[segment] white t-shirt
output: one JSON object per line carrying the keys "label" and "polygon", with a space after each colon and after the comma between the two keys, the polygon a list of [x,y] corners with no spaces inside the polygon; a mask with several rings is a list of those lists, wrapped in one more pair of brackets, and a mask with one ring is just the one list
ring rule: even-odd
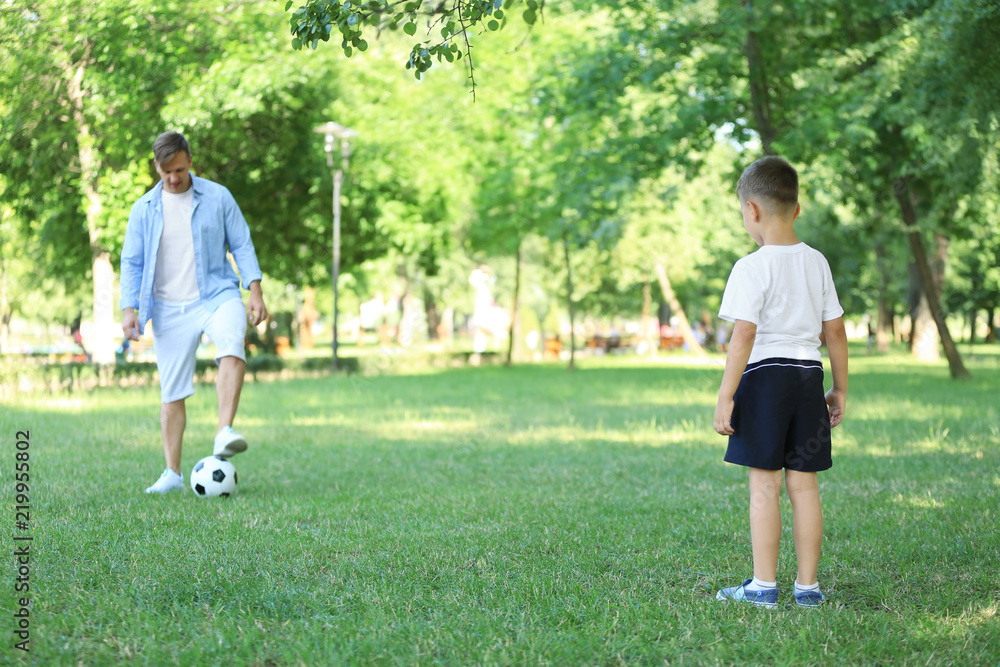
{"label": "white t-shirt", "polygon": [[757,324],[755,341],[748,363],[776,357],[795,359],[822,360],[819,348],[823,322],[838,318],[845,313],[839,302],[829,265],[823,254],[803,243],[790,246],[766,245],[737,261],[728,280],[719,313],[719,318],[732,322],[742,320]]}
{"label": "white t-shirt", "polygon": [[157,300],[177,303],[190,301],[199,297],[191,226],[193,187],[179,194],[162,191],[163,229],[158,246],[153,285],[153,297]]}

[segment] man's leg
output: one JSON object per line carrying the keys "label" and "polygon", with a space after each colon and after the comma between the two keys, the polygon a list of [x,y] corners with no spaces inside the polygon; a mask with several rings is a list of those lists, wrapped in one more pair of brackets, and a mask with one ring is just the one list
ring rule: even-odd
{"label": "man's leg", "polygon": [[777,566],[781,532],[781,521],[779,500],[782,484],[782,471],[765,470],[751,467],[749,471],[750,493],[750,506],[749,510],[753,559],[753,576],[760,581],[773,582],[777,581]]}
{"label": "man's leg", "polygon": [[217,381],[217,388],[219,412],[219,430],[227,426],[232,426],[238,407],[245,374],[246,363],[237,357],[227,356],[220,359]]}
{"label": "man's leg", "polygon": [[787,487],[793,510],[793,531],[798,568],[797,583],[803,586],[808,586],[816,583],[818,566],[821,552],[823,525],[823,519],[818,486],[818,475],[814,472],[802,472],[787,470],[786,475]]}
{"label": "man's leg", "polygon": [[175,401],[162,404],[160,419],[164,453],[167,467],[180,475],[183,434],[186,426],[186,415],[185,398]]}
{"label": "man's leg", "polygon": [[245,355],[244,340],[247,322],[245,307],[239,298],[227,301],[216,309],[211,315],[205,330],[217,347],[216,361],[218,365],[217,390],[219,413],[219,430],[215,438],[213,449],[214,455],[227,458],[247,450],[246,438],[231,429],[238,409],[245,373]]}

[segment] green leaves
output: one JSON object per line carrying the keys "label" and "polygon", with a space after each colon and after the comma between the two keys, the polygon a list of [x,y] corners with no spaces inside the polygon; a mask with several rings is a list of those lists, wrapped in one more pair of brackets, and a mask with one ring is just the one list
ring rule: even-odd
{"label": "green leaves", "polygon": [[[397,29],[400,25],[407,36],[416,36],[419,22],[426,21],[427,34],[440,35],[440,41],[426,40],[413,50],[406,64],[407,69],[415,69],[418,76],[429,68],[434,60],[453,62],[469,55],[469,30],[495,32],[502,29],[507,19],[505,10],[517,4],[524,4],[523,20],[530,26],[537,22],[545,0],[441,0],[427,4],[422,0],[411,0],[402,4],[402,11],[398,11],[401,3],[390,0],[371,0],[359,4],[344,0],[306,0],[304,5],[294,11],[288,19],[292,35],[291,46],[298,51],[306,44],[315,49],[320,41],[328,41],[334,26],[342,33],[345,56],[350,57],[355,49],[363,51],[361,36],[367,26],[380,32],[384,29]],[[456,49],[453,41],[457,38],[464,48]],[[289,0],[285,5],[286,13],[292,6],[293,0]],[[471,78],[473,70],[470,62],[469,71]]]}

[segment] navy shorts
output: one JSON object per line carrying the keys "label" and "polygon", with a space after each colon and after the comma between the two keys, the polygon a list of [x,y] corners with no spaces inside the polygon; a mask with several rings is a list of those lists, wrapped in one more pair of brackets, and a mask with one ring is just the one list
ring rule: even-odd
{"label": "navy shorts", "polygon": [[817,472],[832,468],[830,414],[825,400],[823,367],[820,361],[773,358],[749,364],[743,375],[734,398],[735,405],[731,425],[735,433],[730,438],[724,461],[735,464],[768,470],[786,469],[804,472]]}

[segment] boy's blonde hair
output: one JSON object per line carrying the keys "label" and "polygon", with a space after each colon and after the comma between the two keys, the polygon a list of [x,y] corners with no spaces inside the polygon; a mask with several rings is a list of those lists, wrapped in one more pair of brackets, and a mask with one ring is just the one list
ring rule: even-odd
{"label": "boy's blonde hair", "polygon": [[756,161],[746,168],[737,184],[737,193],[740,203],[744,204],[749,200],[764,200],[754,202],[769,209],[771,213],[784,216],[794,213],[798,200],[798,173],[786,159],[773,156],[769,156]]}

